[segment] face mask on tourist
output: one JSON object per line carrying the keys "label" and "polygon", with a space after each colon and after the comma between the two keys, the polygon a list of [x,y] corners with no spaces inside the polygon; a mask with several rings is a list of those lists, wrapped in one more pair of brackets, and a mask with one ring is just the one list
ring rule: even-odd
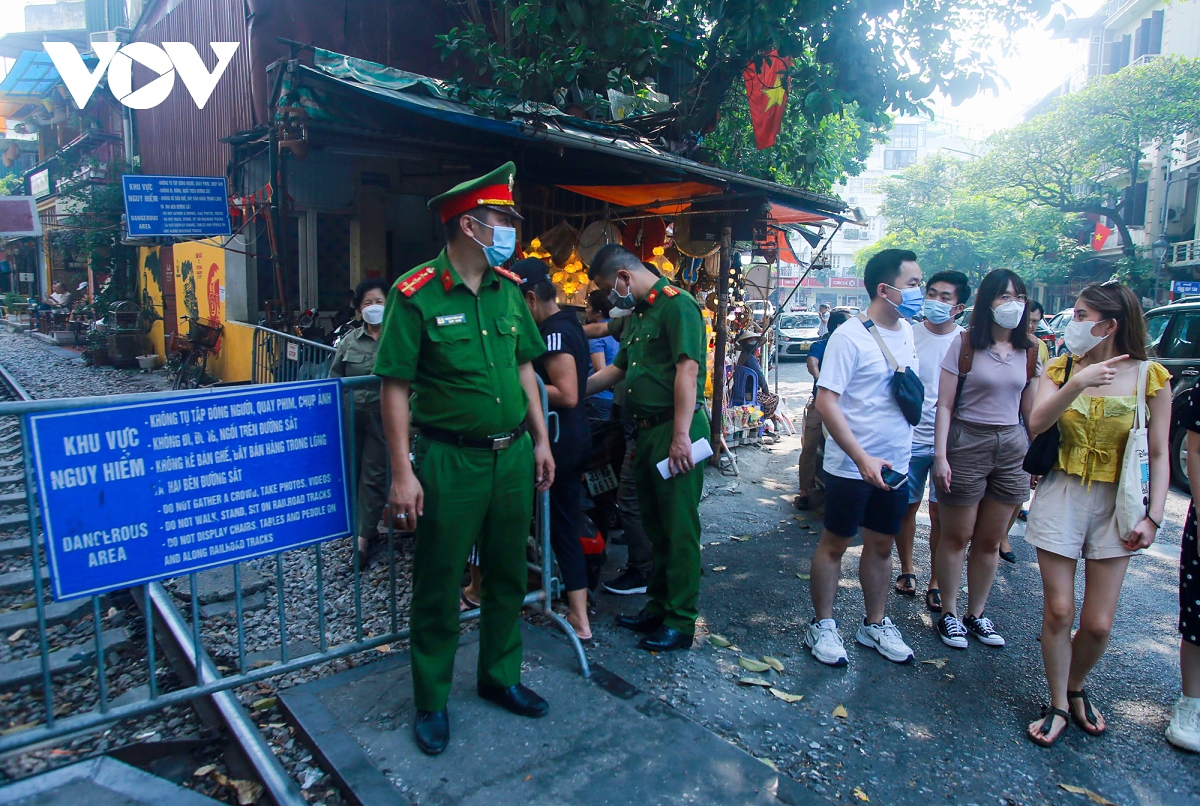
{"label": "face mask on tourist", "polygon": [[472,220],[481,225],[492,229],[494,242],[490,245],[485,245],[477,239],[472,239],[482,247],[489,266],[500,266],[512,256],[515,250],[516,242],[516,231],[514,227],[500,226],[491,226],[471,216]]}
{"label": "face mask on tourist", "polygon": [[1097,336],[1092,333],[1092,328],[1098,323],[1091,321],[1071,321],[1067,326],[1064,333],[1064,345],[1070,353],[1077,356],[1083,356],[1107,338],[1107,336]]}
{"label": "face mask on tourist", "polygon": [[381,304],[366,305],[362,310],[362,317],[365,322],[370,325],[377,325],[381,323],[384,315],[385,306]]}
{"label": "face mask on tourist", "polygon": [[[919,287],[909,287],[902,289],[895,288],[893,285],[888,287],[901,292],[901,303],[898,305],[892,303],[897,309],[901,316],[906,319],[910,319],[923,309],[924,293]],[[887,301],[891,302],[890,297]]]}
{"label": "face mask on tourist", "polygon": [[619,293],[614,286],[610,291],[608,299],[611,306],[614,310],[620,309],[623,310],[633,310],[636,306],[636,300],[631,290],[624,294]]}
{"label": "face mask on tourist", "polygon": [[927,298],[923,302],[922,310],[926,319],[935,325],[944,323],[950,320],[953,306],[940,300]]}
{"label": "face mask on tourist", "polygon": [[1025,310],[1025,303],[1014,300],[999,306],[993,310],[993,321],[1002,328],[1008,329],[1012,329],[1018,326]]}

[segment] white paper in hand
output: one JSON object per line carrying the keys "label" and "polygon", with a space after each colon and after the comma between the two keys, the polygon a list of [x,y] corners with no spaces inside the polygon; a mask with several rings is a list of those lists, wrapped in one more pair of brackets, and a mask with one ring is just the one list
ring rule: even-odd
{"label": "white paper in hand", "polygon": [[[713,451],[707,438],[702,438],[692,443],[691,457],[694,464],[699,464],[709,458],[713,455]],[[669,466],[669,457],[657,463],[656,467],[660,474],[665,480],[671,477]]]}

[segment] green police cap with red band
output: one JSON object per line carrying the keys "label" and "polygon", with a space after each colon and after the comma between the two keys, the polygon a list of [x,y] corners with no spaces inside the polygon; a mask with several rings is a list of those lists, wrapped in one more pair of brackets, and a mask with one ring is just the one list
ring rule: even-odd
{"label": "green police cap with red band", "polygon": [[455,217],[478,207],[487,207],[513,216],[517,218],[522,218],[516,211],[513,196],[513,188],[515,177],[515,166],[513,162],[508,162],[484,176],[461,183],[448,191],[431,199],[428,204],[430,209],[437,210],[444,223]]}

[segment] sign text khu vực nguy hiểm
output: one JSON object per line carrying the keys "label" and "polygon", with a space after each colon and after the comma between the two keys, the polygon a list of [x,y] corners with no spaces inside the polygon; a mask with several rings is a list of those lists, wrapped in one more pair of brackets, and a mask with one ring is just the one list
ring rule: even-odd
{"label": "sign text khu v\u1ef1c nguy hi\u1ec3m", "polygon": [[348,535],[351,530],[343,442],[340,384],[336,379],[254,387],[239,387],[218,394],[181,396],[113,407],[28,415],[42,519],[55,599],[75,598],[180,575]]}

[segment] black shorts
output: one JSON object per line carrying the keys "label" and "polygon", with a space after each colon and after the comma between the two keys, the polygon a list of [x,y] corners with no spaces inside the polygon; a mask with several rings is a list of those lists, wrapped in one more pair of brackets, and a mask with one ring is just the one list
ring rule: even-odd
{"label": "black shorts", "polygon": [[898,490],[884,490],[860,479],[849,479],[825,473],[825,505],[824,528],[833,534],[848,539],[853,538],[858,532],[860,527],[885,535],[898,535],[908,507],[908,488],[906,484]]}

